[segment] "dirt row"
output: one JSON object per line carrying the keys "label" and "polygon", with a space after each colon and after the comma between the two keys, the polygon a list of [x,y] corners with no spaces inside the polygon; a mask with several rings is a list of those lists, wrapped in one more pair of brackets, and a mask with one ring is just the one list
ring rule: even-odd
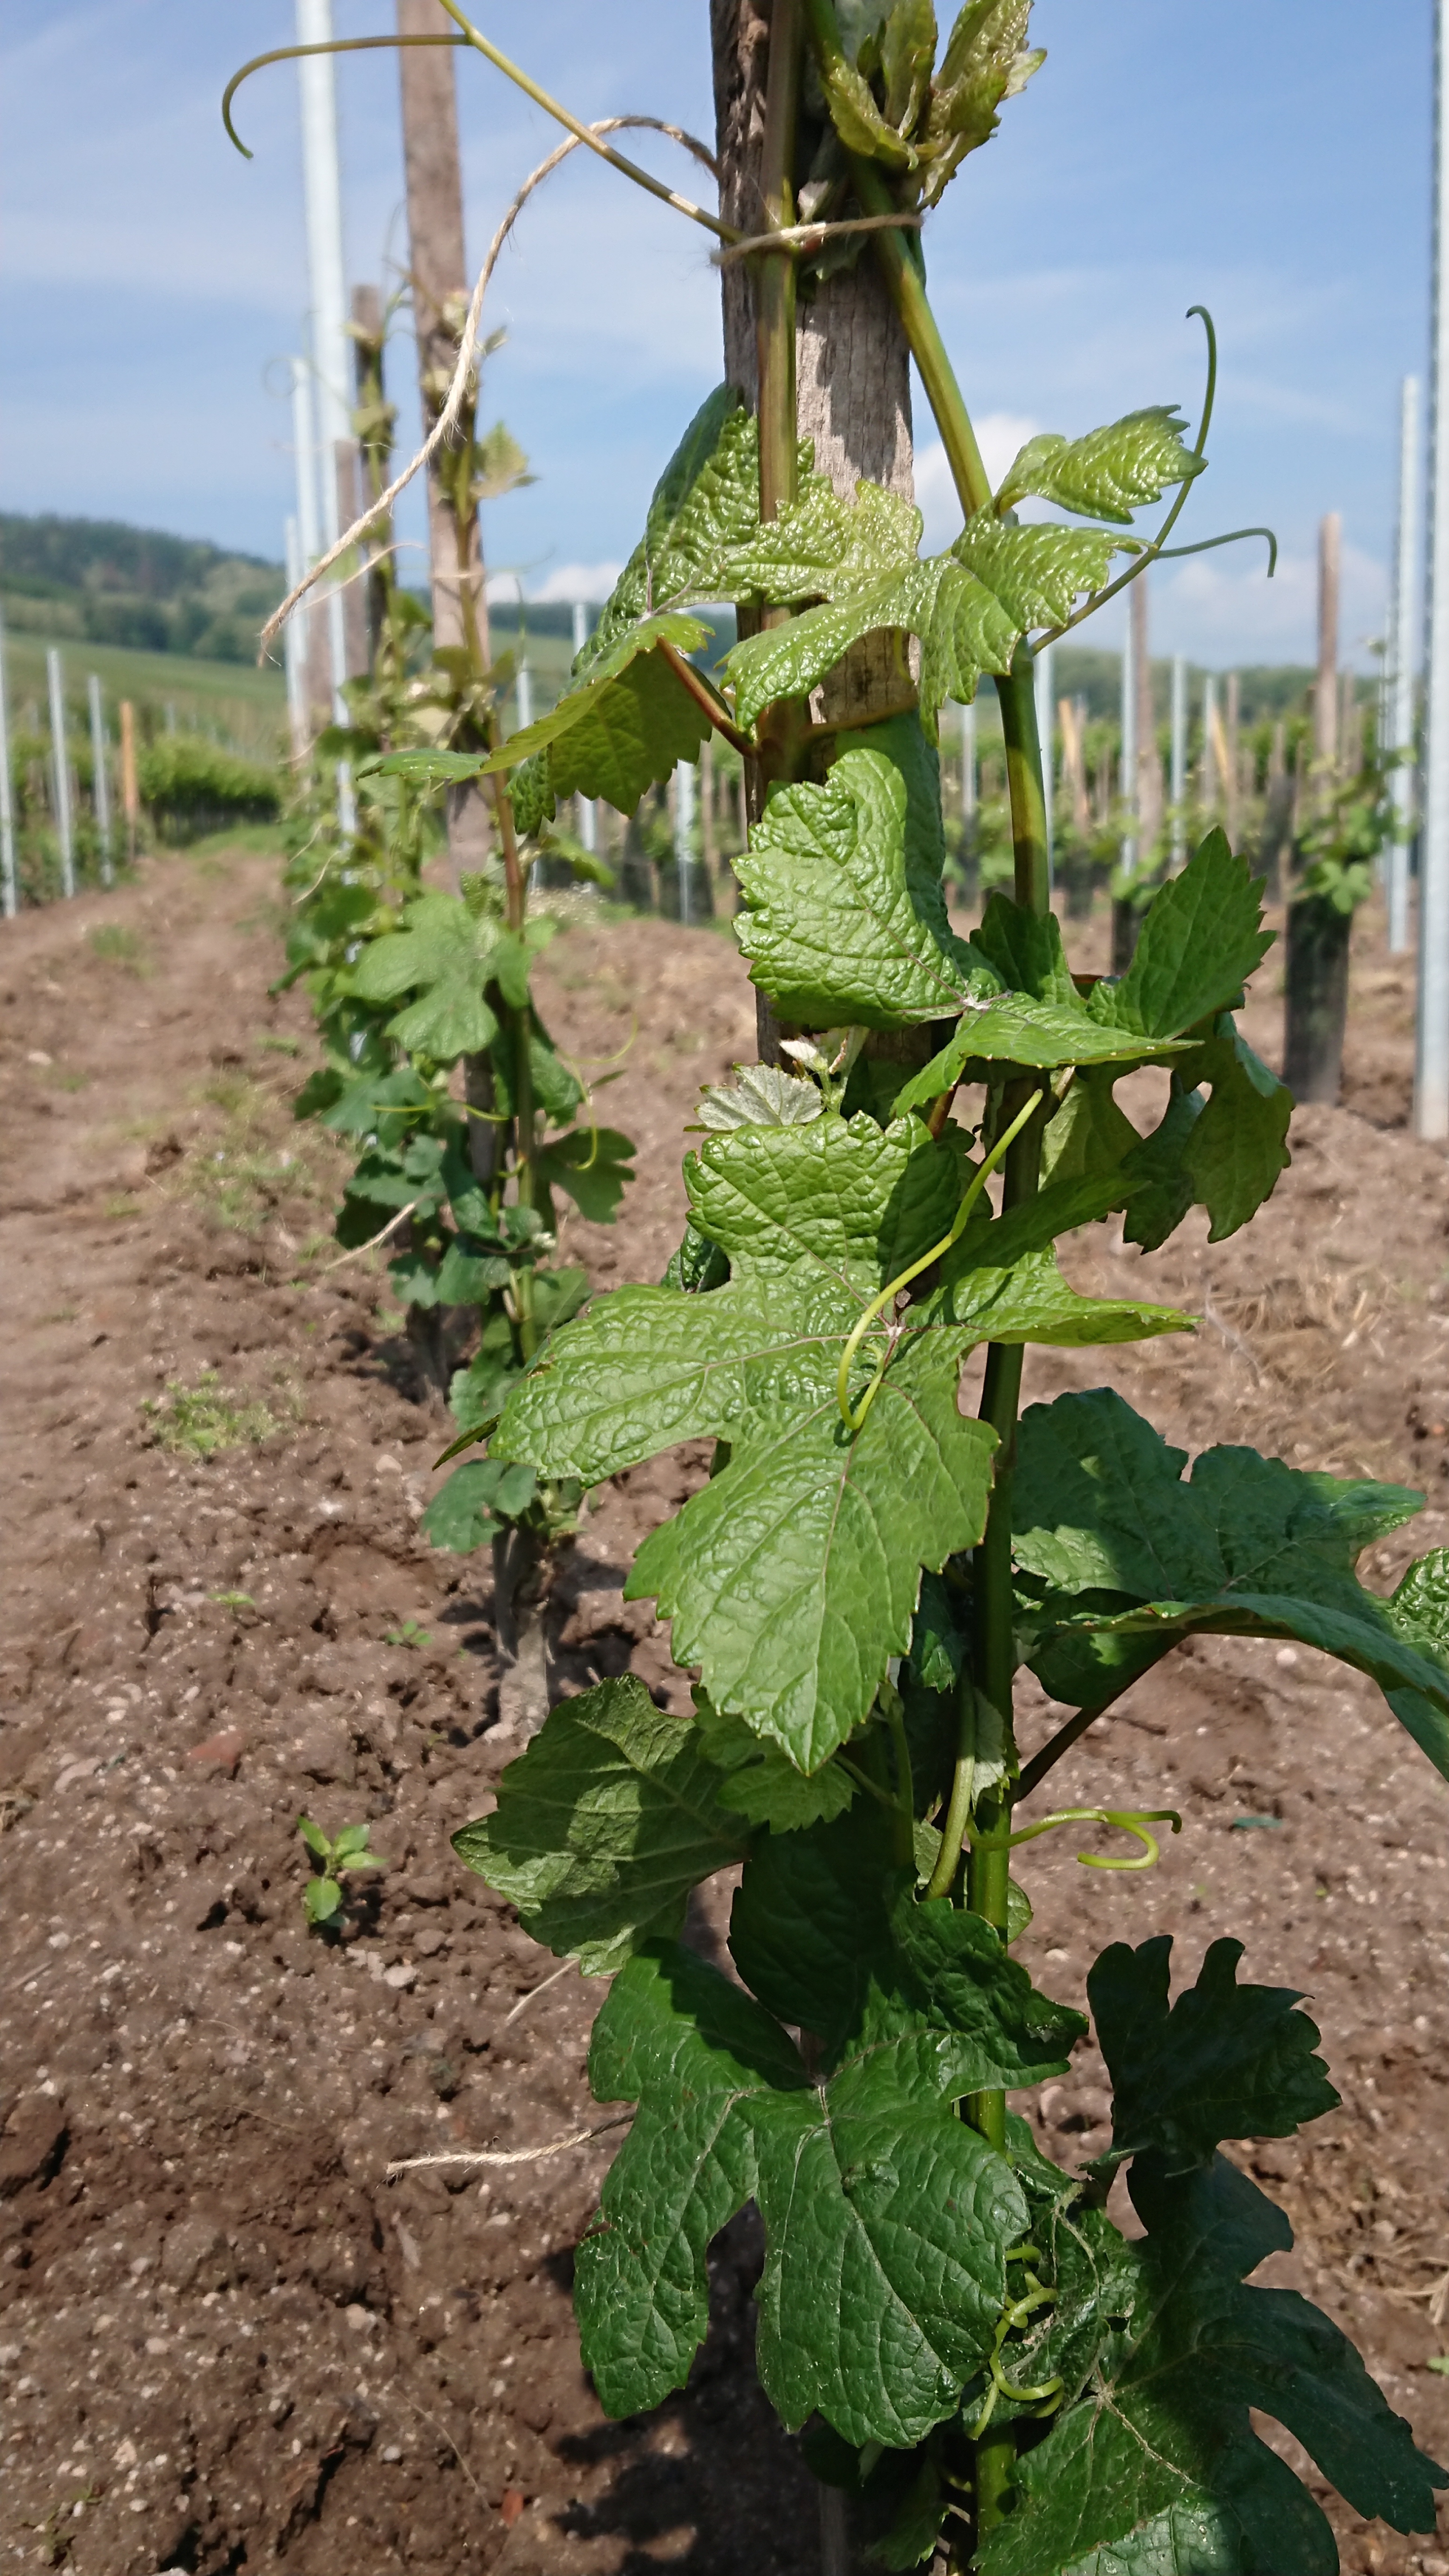
{"label": "dirt row", "polygon": [[[598,1990],[538,1952],[448,1848],[502,1768],[487,1561],[437,1555],[416,1537],[446,1422],[418,1375],[378,1257],[339,1262],[328,1232],[340,1161],[288,1108],[312,1056],[304,1001],[268,993],[280,956],[271,862],[150,862],[137,885],[5,925],[0,947],[0,1229],[9,1327],[0,1357],[1,1517],[9,1610],[0,1657],[0,1974],[7,2002],[0,2051],[0,2564],[73,2566],[80,2576],[210,2576],[283,2558],[303,2576],[438,2565],[539,2576],[806,2571],[816,2563],[814,2491],[750,2375],[756,2231],[731,2229],[715,2264],[713,2333],[687,2394],[644,2422],[607,2425],[579,2368],[569,2301],[571,2250],[592,2208],[612,2141],[478,2176],[441,2165],[386,2181],[389,2163],[464,2147],[532,2148],[596,2120],[581,2071]],[[1052,1852],[1029,1873],[1038,1913],[1022,1951],[1041,1984],[1074,2002],[1105,1939],[1172,1930],[1182,1974],[1224,1930],[1247,1942],[1246,1974],[1308,1990],[1344,2106],[1309,2140],[1256,2153],[1299,2233],[1275,2268],[1343,2319],[1430,2450],[1449,2453],[1449,2384],[1427,2365],[1449,2349],[1447,1794],[1365,1684],[1307,1652],[1212,1642],[1174,1659],[1095,1729],[1060,1775],[1063,1803],[1178,1804],[1186,1825],[1149,1878],[1107,1880]],[[1429,1510],[1379,1552],[1368,1579],[1387,1585],[1408,1553],[1449,1540],[1449,1204],[1444,1157],[1406,1134],[1410,986],[1364,926],[1345,1110],[1299,1114],[1292,1171],[1252,1232],[1216,1248],[1192,1225],[1142,1271],[1143,1289],[1202,1314],[1197,1334],[1103,1355],[1032,1354],[1028,1397],[1110,1381],[1186,1447],[1242,1438],[1302,1464],[1418,1482]],[[728,936],[580,911],[551,954],[542,1000],[573,1055],[619,1063],[606,1114],[640,1142],[640,1177],[617,1230],[571,1226],[564,1248],[605,1284],[658,1276],[679,1230],[678,1142],[697,1086],[753,1052],[753,1000]],[[622,1602],[629,1556],[703,1470],[681,1451],[594,1496],[552,1608],[558,1689],[631,1667],[678,1708],[686,1694],[647,1606]],[[331,1832],[366,1818],[388,1867],[340,1942],[307,1933],[300,1810]],[[1033,2107],[1050,2151],[1071,2162],[1104,2142],[1101,2070],[1087,2049]],[[1405,2545],[1334,2506],[1346,2569],[1447,2576],[1449,2539]],[[1077,1285],[1120,1287],[1138,1263],[1104,1227],[1068,1255]],[[1269,960],[1249,1020],[1269,1052],[1279,1013]],[[1089,924],[1073,962],[1100,963]]]}

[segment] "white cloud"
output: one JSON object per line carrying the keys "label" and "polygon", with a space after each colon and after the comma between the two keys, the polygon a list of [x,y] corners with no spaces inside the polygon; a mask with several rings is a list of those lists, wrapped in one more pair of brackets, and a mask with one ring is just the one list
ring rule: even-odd
{"label": "white cloud", "polygon": [[[1237,662],[1312,662],[1316,653],[1317,566],[1314,557],[1281,554],[1273,581],[1266,580],[1262,544],[1247,544],[1231,568],[1224,554],[1190,559],[1169,575],[1155,574],[1151,613],[1153,652],[1184,652],[1192,659],[1221,667]],[[1384,565],[1357,547],[1345,545],[1342,566],[1340,656],[1346,667],[1375,668],[1371,646],[1384,632],[1388,578]],[[1089,628],[1080,640],[1096,640]]]}
{"label": "white cloud", "polygon": [[[598,605],[608,598],[624,567],[619,560],[607,560],[593,564],[569,563],[558,567],[537,584],[523,575],[525,597],[532,604],[572,603],[580,601]],[[490,576],[488,587],[489,600],[510,604],[518,598],[519,578],[504,571]]]}

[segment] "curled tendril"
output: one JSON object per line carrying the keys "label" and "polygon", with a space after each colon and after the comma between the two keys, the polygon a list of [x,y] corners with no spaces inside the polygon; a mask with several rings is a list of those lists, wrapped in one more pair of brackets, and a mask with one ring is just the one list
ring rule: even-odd
{"label": "curled tendril", "polygon": [[241,85],[256,71],[280,61],[355,51],[420,46],[468,47],[469,39],[459,33],[404,34],[397,34],[296,44],[267,51],[249,60],[233,76],[224,91],[221,106],[222,120],[227,134],[242,157],[252,159],[255,155],[241,140],[231,116],[232,101]]}
{"label": "curled tendril", "polygon": [[1067,1824],[1087,1822],[1101,1824],[1132,1835],[1144,1846],[1140,1855],[1124,1857],[1079,1853],[1076,1857],[1082,1866],[1118,1872],[1141,1871],[1156,1865],[1160,1857],[1159,1839],[1146,1829],[1152,1823],[1168,1822],[1175,1835],[1182,1830],[1182,1816],[1175,1810],[1119,1811],[1096,1807],[1080,1807],[1056,1812],[1008,1836],[971,1834],[973,1849],[1011,1849]]}
{"label": "curled tendril", "polygon": [[[1269,546],[1268,579],[1275,576],[1278,550],[1276,536],[1267,528],[1240,529],[1187,547],[1167,548],[1166,541],[1185,506],[1195,476],[1185,477],[1156,537],[1145,544],[1123,575],[1090,596],[1075,613],[1038,637],[1032,650],[1038,651],[1070,632],[1140,577],[1153,561],[1203,552],[1254,536],[1265,536]],[[1218,348],[1215,324],[1207,307],[1196,304],[1188,309],[1187,318],[1201,318],[1207,339],[1207,374],[1201,418],[1191,454],[1202,462],[1215,406],[1218,371]]]}
{"label": "curled tendril", "polygon": [[[1008,2379],[1000,2361],[1008,2334],[1026,2325],[1035,2313],[1056,2302],[1057,2290],[1043,2284],[1033,2271],[1026,2272],[1023,2295],[1015,2299],[1008,2298],[998,2320],[987,2365],[989,2383],[983,2403],[969,2430],[971,2440],[978,2441],[989,2423],[1001,2396],[1017,2403],[1036,2406],[1049,2415],[1060,2404],[1065,2386],[1060,2374],[1039,2385],[1023,2386]],[[1028,2244],[1009,2249],[1005,2259],[1007,2263],[1032,2257],[1040,2260],[1038,2247]]]}
{"label": "curled tendril", "polygon": [[858,1434],[878,1392],[894,1347],[895,1335],[888,1333],[886,1349],[874,1374],[854,1409],[849,1397],[849,1372],[861,1341],[883,1311],[902,1290],[957,1242],[985,1185],[1039,1105],[1041,1093],[1033,1089],[1031,1097],[982,1162],[964,1194],[950,1231],[942,1240],[886,1285],[864,1310],[844,1345],[837,1378],[837,1400],[842,1419],[848,1431]]}

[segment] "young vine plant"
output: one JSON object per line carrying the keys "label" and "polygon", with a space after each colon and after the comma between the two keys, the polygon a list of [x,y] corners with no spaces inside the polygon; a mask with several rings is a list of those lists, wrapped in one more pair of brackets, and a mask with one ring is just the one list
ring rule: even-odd
{"label": "young vine plant", "polygon": [[[883,2568],[939,2562],[1002,2576],[1330,2576],[1338,2553],[1318,2502],[1252,2420],[1272,2417],[1359,2514],[1427,2532],[1445,2478],[1326,2314],[1250,2277],[1291,2231],[1224,2144],[1291,2135],[1337,2102],[1297,1995],[1239,1980],[1242,1944],[1220,1940],[1174,1997],[1168,1939],[1108,1947],[1087,1980],[1093,2027],[1114,2088],[1111,2148],[1076,2173],[1046,2160],[1008,2097],[1063,2073],[1087,2023],[1037,1988],[1011,1951],[1031,1912],[1012,1855],[1052,1830],[1107,1840],[1089,1866],[1150,1866],[1158,1813],[1042,1809],[1053,1767],[1098,1714],[1184,1640],[1205,1633],[1304,1641],[1368,1675],[1439,1772],[1449,1777],[1449,1554],[1421,1559],[1388,1600],[1359,1584],[1355,1562],[1422,1499],[1222,1446],[1189,1461],[1109,1389],[1019,1406],[1026,1345],[1101,1346],[1191,1329],[1185,1312],[1072,1288],[1057,1245],[1108,1216],[1147,1254],[1199,1209],[1217,1241],[1249,1222],[1285,1168],[1290,1097],[1240,1037],[1233,1014],[1268,945],[1252,874],[1218,831],[1153,895],[1123,974],[1074,975],[1050,906],[1032,655],[1159,555],[1207,452],[1165,404],[1076,437],[1032,437],[994,491],[927,297],[916,223],[1042,59],[1025,48],[1030,0],[968,0],[940,53],[930,1],[772,0],[764,201],[780,234],[757,251],[760,372],[756,408],[728,385],[706,401],[658,483],[644,533],[557,708],[509,741],[456,749],[528,839],[576,793],[630,810],[715,730],[750,759],[757,788],[737,936],[787,1052],[706,1093],[685,1172],[688,1227],[662,1284],[625,1286],[475,1368],[472,1422],[492,1476],[574,1493],[688,1439],[715,1442],[710,1479],[638,1551],[627,1590],[655,1602],[694,1686],[691,1721],[663,1712],[636,1678],[609,1681],[559,1705],[455,1844],[553,1952],[612,1982],[591,2042],[594,2093],[635,2113],[576,2263],[583,2355],[607,2410],[632,2416],[683,2384],[707,2327],[710,2242],[750,2200],[764,2223],[757,2354],[762,2387]],[[789,223],[802,190],[841,254],[879,260],[957,482],[963,533],[926,560],[918,511],[868,482],[843,499],[797,440],[793,369],[796,278],[822,247]],[[389,1033],[437,1066],[484,1048],[511,1112],[555,1067],[525,1048],[527,939],[519,922],[425,896],[367,954],[353,989],[409,1002]],[[1008,756],[1015,878],[965,939],[943,901],[938,721],[993,679]],[[541,1204],[520,1188],[513,1227],[471,1195],[461,1121],[413,1067],[388,1076],[404,1142],[369,1147],[369,1210],[426,1188],[466,1234],[440,1261],[511,1266]],[[873,723],[831,720],[829,681],[854,646],[895,637],[899,696]],[[736,1866],[728,1978],[679,1940],[691,1890]],[[1027,1761],[1012,1723],[1019,1671],[1076,1713]],[[702,604],[740,612],[720,686],[699,670]],[[1153,1068],[1166,1100],[1143,1134],[1115,1088]],[[378,1066],[344,1094],[377,1130]],[[1139,2232],[1123,2234],[1107,2205],[1122,2168]],[[963,1410],[963,1370],[985,1346],[980,1409]],[[1133,534],[1133,514],[1173,495],[1155,538]]]}
{"label": "young vine plant", "polygon": [[[532,968],[561,925],[555,914],[530,914],[529,891],[542,856],[598,880],[608,872],[565,835],[541,829],[519,840],[506,794],[498,800],[498,855],[448,893],[424,878],[444,846],[438,794],[473,772],[497,733],[497,709],[513,678],[513,656],[492,659],[477,614],[465,621],[464,644],[432,650],[426,610],[395,581],[391,548],[375,545],[367,574],[371,650],[368,674],[345,685],[348,721],[325,729],[293,816],[288,882],[296,894],[284,983],[306,982],[326,1059],[300,1092],[295,1110],[352,1141],[357,1154],[334,1229],[346,1251],[387,1245],[389,1286],[404,1310],[420,1371],[449,1402],[464,1447],[588,1293],[584,1269],[556,1263],[561,1193],[594,1222],[612,1222],[632,1169],[632,1142],[588,1117],[585,1079],[557,1050],[531,996]],[[548,1549],[573,1531],[581,1491],[576,1480],[538,1477],[529,1466],[488,1457],[459,1466],[423,1513],[422,1531],[438,1547],[465,1552],[493,1543],[497,1592],[513,1601]],[[455,524],[527,476],[527,462],[502,425],[477,435],[477,378],[471,378],[459,438],[446,453],[446,485]],[[374,498],[386,485],[394,416],[382,396],[380,339],[364,344],[363,397],[354,420]],[[336,768],[346,762],[356,815],[340,820]],[[470,1347],[466,1365],[452,1366],[454,1346]]]}

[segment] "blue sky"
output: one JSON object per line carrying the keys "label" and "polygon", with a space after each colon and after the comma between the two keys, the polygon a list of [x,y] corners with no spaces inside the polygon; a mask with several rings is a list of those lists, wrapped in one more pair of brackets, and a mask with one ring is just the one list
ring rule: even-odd
{"label": "blue sky", "polygon": [[[1202,336],[1184,308],[1206,301],[1218,321],[1224,363],[1211,462],[1183,535],[1266,519],[1278,529],[1284,557],[1272,586],[1252,545],[1155,576],[1152,643],[1219,665],[1311,653],[1314,527],[1329,507],[1345,518],[1345,645],[1359,654],[1379,629],[1393,519],[1398,379],[1424,365],[1427,332],[1430,0],[1198,0],[1037,0],[1033,32],[1050,57],[990,148],[967,163],[927,236],[932,293],[990,457],[1038,427],[1077,432],[1147,401],[1199,402]],[[224,79],[246,55],[292,37],[289,1],[0,0],[0,508],[121,517],[278,556],[292,478],[284,362],[303,332],[306,298],[295,71],[284,65],[259,76],[238,103],[253,162],[235,156],[216,114]],[[529,207],[500,271],[490,318],[510,335],[490,369],[487,400],[529,450],[539,482],[488,513],[489,562],[520,569],[529,595],[598,589],[635,539],[650,486],[680,427],[719,373],[718,298],[706,237],[579,154]],[[497,0],[482,23],[581,114],[647,111],[711,134],[705,0],[639,0],[607,11],[579,0]],[[384,277],[405,258],[395,65],[386,54],[339,65],[348,258],[353,277]],[[554,129],[483,63],[459,56],[471,255],[478,260],[508,195],[554,140]],[[945,478],[924,406],[917,417],[920,493],[934,543],[954,533]],[[391,0],[334,0],[338,33],[380,32],[392,23]],[[391,368],[407,428],[411,345],[399,339]],[[662,144],[648,151],[661,171],[682,166]]]}

